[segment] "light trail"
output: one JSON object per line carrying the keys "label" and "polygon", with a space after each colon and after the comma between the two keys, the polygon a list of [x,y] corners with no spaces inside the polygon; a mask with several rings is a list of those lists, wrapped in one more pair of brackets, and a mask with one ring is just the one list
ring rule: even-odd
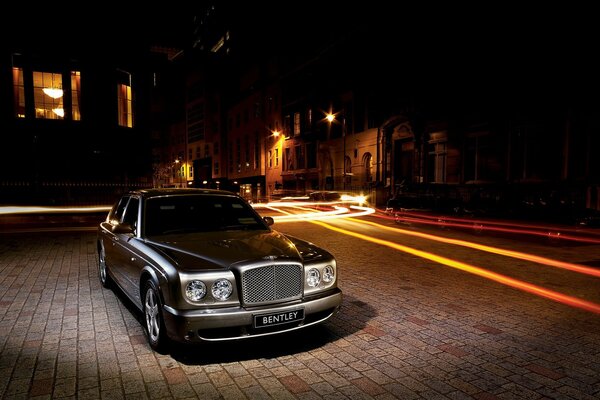
{"label": "light trail", "polygon": [[[335,218],[339,215],[347,216],[349,211],[348,208],[342,207],[335,207],[335,210],[329,211],[322,211],[310,212],[299,214],[290,214],[282,216],[275,216],[273,217],[276,222],[285,222],[306,221],[311,220],[331,218]],[[274,207],[269,207],[265,207],[266,208],[275,211],[281,212],[280,210]]]}
{"label": "light trail", "polygon": [[350,236],[381,245],[407,253],[444,265],[470,273],[496,282],[564,304],[575,307],[598,314],[600,314],[600,304],[588,301],[547,289],[543,287],[519,280],[500,274],[472,265],[427,252],[402,245],[386,240],[380,239],[344,229],[319,221],[310,221],[310,222],[331,230]]}
{"label": "light trail", "polygon": [[577,264],[563,262],[556,260],[521,252],[494,247],[457,239],[453,239],[429,234],[406,230],[400,228],[390,227],[373,222],[349,218],[355,222],[372,226],[382,229],[402,234],[454,245],[471,248],[486,252],[524,260],[577,272],[597,277],[600,277],[600,270]]}
{"label": "light trail", "polygon": [[[273,216],[275,222],[297,222],[302,221],[325,220],[363,216],[375,213],[375,208],[352,205],[348,207],[344,207],[337,205],[344,202],[273,202],[265,204],[253,204],[254,209],[267,209],[286,214],[283,216]],[[331,211],[315,211],[307,207],[315,206],[322,206],[324,205],[330,206],[335,209]],[[297,210],[307,211],[307,208],[309,212],[305,212],[296,214],[285,212],[281,208],[291,208]]]}
{"label": "light trail", "polygon": [[[476,219],[477,220],[454,217],[443,215],[429,215],[413,212],[403,211],[392,217],[385,215],[378,214],[377,217],[410,223],[470,229],[478,231],[490,231],[515,234],[520,234],[536,236],[587,243],[600,244],[600,231],[583,228],[572,228],[564,226],[540,225],[501,221]],[[385,214],[380,208],[377,212]]]}
{"label": "light trail", "polygon": [[25,207],[23,206],[2,206],[0,209],[0,214],[21,214],[44,213],[50,213],[93,212],[102,212],[111,210],[111,206],[101,206],[79,207],[52,207],[30,206]]}

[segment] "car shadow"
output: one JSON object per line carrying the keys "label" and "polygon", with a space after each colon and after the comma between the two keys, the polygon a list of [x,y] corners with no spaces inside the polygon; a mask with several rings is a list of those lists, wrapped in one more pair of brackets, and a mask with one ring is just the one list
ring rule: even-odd
{"label": "car shadow", "polygon": [[[296,331],[263,337],[235,340],[192,344],[172,343],[170,355],[180,363],[188,365],[199,365],[236,362],[258,359],[268,359],[297,354],[317,349],[335,341],[351,335],[363,329],[366,325],[367,321],[376,316],[376,311],[366,303],[346,295],[338,313],[325,323]],[[360,318],[356,314],[356,307],[360,307]]]}
{"label": "car shadow", "polygon": [[[201,342],[193,344],[178,343],[174,342],[168,348],[166,354],[170,354],[177,362],[188,365],[201,365],[244,361],[264,358],[268,359],[297,354],[317,349],[335,341],[351,335],[363,329],[369,320],[376,316],[376,311],[368,304],[348,295],[344,295],[342,305],[338,313],[325,323],[296,331],[262,337],[212,342]],[[143,314],[118,287],[113,286],[112,291],[121,303],[132,315],[138,322],[144,330],[145,323]]]}

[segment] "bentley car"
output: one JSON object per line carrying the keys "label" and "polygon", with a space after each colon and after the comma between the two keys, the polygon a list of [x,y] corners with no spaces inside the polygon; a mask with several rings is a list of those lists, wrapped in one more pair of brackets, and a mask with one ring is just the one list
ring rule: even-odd
{"label": "bentley car", "polygon": [[196,189],[148,189],[127,193],[116,202],[98,229],[97,245],[100,283],[105,287],[117,286],[143,314],[149,343],[155,351],[164,350],[170,341],[189,343],[240,339],[288,332],[325,322],[337,312],[342,302],[342,293],[337,284],[337,262],[329,252],[309,242],[283,234],[271,228],[273,217],[262,217],[240,196],[229,191]]}

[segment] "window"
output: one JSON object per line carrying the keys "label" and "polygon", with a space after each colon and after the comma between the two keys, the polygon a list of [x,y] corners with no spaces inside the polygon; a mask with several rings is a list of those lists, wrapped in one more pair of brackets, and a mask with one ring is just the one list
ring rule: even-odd
{"label": "window", "polygon": [[[465,182],[482,182],[502,179],[502,169],[498,167],[500,164],[495,152],[500,148],[498,144],[493,141],[493,137],[484,132],[471,135],[465,139],[464,168],[464,178]],[[541,148],[539,141],[533,143],[533,147]]]}
{"label": "window", "polygon": [[272,150],[269,150],[268,153],[268,164],[269,168],[272,168],[273,167],[273,163]]}
{"label": "window", "polygon": [[345,156],[344,159],[344,175],[347,174],[351,173],[352,167],[352,162],[350,157],[349,156]]}
{"label": "window", "polygon": [[130,85],[122,84],[118,84],[118,122],[119,126],[133,128],[133,106],[132,108],[133,98],[132,89]]}
{"label": "window", "polygon": [[244,138],[244,162],[247,168],[249,166],[250,162],[250,144],[249,135],[245,135]]}
{"label": "window", "polygon": [[428,181],[432,183],[446,183],[446,163],[447,155],[446,142],[430,142],[429,145],[428,162],[429,160],[428,171]]}
{"label": "window", "polygon": [[288,138],[290,137],[291,129],[291,120],[290,115],[286,115],[284,118],[284,135],[287,139]]}
{"label": "window", "polygon": [[205,121],[204,102],[198,102],[188,107],[187,114],[188,138],[188,142],[193,142],[205,139]]}
{"label": "window", "polygon": [[259,168],[260,164],[260,158],[261,154],[260,149],[260,140],[258,132],[255,132],[254,141],[254,169],[255,169]]}
{"label": "window", "polygon": [[219,163],[220,162],[216,161],[214,163],[214,174],[217,175],[219,174]]}
{"label": "window", "polygon": [[241,149],[242,145],[241,144],[241,137],[240,139],[239,137],[235,139],[236,147],[236,156],[237,172],[241,172]]}
{"label": "window", "polygon": [[71,112],[72,120],[81,121],[80,106],[81,87],[80,80],[80,71],[71,71]]}
{"label": "window", "polygon": [[306,143],[306,167],[309,168],[316,168],[317,166],[317,146],[316,142]]}
{"label": "window", "polygon": [[132,227],[135,231],[137,227],[138,213],[139,203],[139,199],[132,197],[129,202],[126,208],[123,218],[123,223],[128,224]]}
{"label": "window", "polygon": [[293,166],[293,160],[291,148],[287,147],[289,148],[285,148],[284,159],[284,171],[291,171],[294,169]]}
{"label": "window", "polygon": [[305,168],[305,161],[303,147],[300,145],[296,145],[295,148],[296,169],[301,169]]}
{"label": "window", "polygon": [[296,112],[298,113],[294,113],[294,136],[296,136],[300,135],[301,131],[300,120],[300,113]]}
{"label": "window", "polygon": [[23,72],[22,68],[13,68],[13,75],[14,97],[14,102],[15,116],[18,118],[25,118],[25,92],[24,85]]}
{"label": "window", "polygon": [[34,93],[34,98],[35,114],[36,118],[45,119],[64,119],[63,95],[62,74],[56,73],[33,71]]}
{"label": "window", "polygon": [[371,154],[372,153],[365,153],[365,155],[363,156],[365,172],[365,182],[368,183],[372,182],[373,178],[373,158]]}
{"label": "window", "polygon": [[276,148],[274,149],[275,153],[275,167],[278,167],[279,163],[279,153],[278,148]]}

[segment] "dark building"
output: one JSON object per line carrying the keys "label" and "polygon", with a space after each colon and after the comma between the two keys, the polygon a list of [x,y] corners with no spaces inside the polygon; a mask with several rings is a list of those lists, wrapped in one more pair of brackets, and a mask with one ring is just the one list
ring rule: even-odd
{"label": "dark building", "polygon": [[[264,177],[267,187],[278,185],[288,191],[301,193],[318,189],[365,191],[371,188],[381,206],[390,197],[409,192],[418,196],[451,197],[471,207],[527,213],[533,208],[544,208],[554,214],[585,208],[600,209],[599,191],[600,165],[593,154],[598,145],[598,81],[594,76],[594,59],[589,49],[591,34],[589,25],[556,24],[557,14],[550,11],[546,20],[530,20],[533,10],[499,10],[495,19],[486,14],[465,16],[454,10],[427,10],[405,9],[401,16],[382,6],[362,8],[308,5],[290,14],[276,7],[267,9],[252,5],[233,7],[211,6],[207,16],[217,16],[205,25],[198,41],[205,49],[226,48],[227,59],[236,61],[237,70],[230,69],[230,82],[238,81],[259,65],[265,70],[276,70],[278,75],[229,91],[224,108],[230,111],[235,129],[222,136],[229,163],[227,178],[243,178],[243,166],[260,146],[244,139],[244,110],[270,85],[275,84],[281,94],[281,124],[285,138],[280,147],[281,176],[270,176],[260,169],[255,172]],[[338,124],[323,123],[326,112],[336,112]],[[265,146],[265,165],[271,159]]]}
{"label": "dark building", "polygon": [[[465,207],[532,215],[531,210],[543,209],[555,215],[583,209],[600,209],[600,159],[594,155],[600,139],[597,63],[592,51],[592,26],[580,12],[549,10],[541,20],[533,10],[497,10],[493,17],[484,13],[461,14],[460,10],[404,8],[401,13],[376,4],[371,7],[306,3],[291,12],[284,6],[229,2],[198,6],[196,17],[182,17],[173,12],[151,20],[153,30],[142,26],[129,42],[118,36],[78,45],[58,53],[30,46],[12,46],[2,60],[3,142],[3,179],[7,182],[24,182],[37,190],[40,184],[67,179],[174,186],[220,187],[235,190],[255,202],[283,193],[304,193],[314,190],[343,190],[368,193],[379,207],[391,197],[407,194],[430,198],[451,198]],[[36,83],[37,73],[48,73],[52,83],[59,78],[63,91],[62,117],[53,111],[60,105]],[[149,50],[159,36],[152,31],[169,32],[169,44]],[[133,115],[123,112],[130,103]],[[325,120],[328,113],[335,114],[335,119]]]}
{"label": "dark building", "polygon": [[121,36],[105,34],[108,22],[116,20],[93,21],[63,20],[60,16],[45,24],[46,19],[31,19],[19,26],[28,32],[28,37],[14,37],[3,47],[0,56],[0,97],[2,112],[0,116],[1,133],[0,170],[1,203],[70,204],[111,203],[118,193],[133,187],[152,186],[151,153],[151,131],[158,121],[153,117],[162,82],[159,73],[167,55],[150,51],[150,46],[127,32]]}

